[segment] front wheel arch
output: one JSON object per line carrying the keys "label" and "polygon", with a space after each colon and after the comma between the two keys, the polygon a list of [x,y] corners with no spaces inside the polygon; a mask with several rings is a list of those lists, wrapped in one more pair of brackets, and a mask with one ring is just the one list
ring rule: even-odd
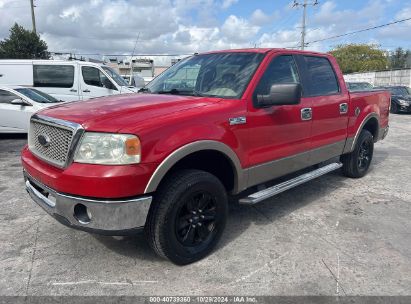
{"label": "front wheel arch", "polygon": [[[160,185],[165,179],[178,165],[188,157],[191,157],[192,155],[206,151],[210,151],[224,159],[230,165],[230,169],[232,172],[233,177],[231,193],[235,194],[240,192],[246,188],[246,176],[236,153],[228,146],[224,143],[212,140],[202,140],[187,144],[174,151],[161,162],[151,177],[145,189],[144,193],[154,193]],[[198,169],[203,170],[203,168],[192,167],[191,169]],[[214,171],[209,173],[216,175]],[[190,169],[189,166],[183,169]],[[210,170],[204,170],[208,172]],[[224,181],[222,181],[225,185]]]}

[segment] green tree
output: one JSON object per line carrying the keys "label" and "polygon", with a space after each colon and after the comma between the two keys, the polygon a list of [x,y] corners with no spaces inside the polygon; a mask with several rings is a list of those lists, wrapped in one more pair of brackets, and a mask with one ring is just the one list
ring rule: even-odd
{"label": "green tree", "polygon": [[25,29],[21,26],[16,23],[10,30],[10,36],[2,41],[0,41],[0,59],[47,59],[50,57],[47,46],[46,42],[40,39],[39,35],[31,31]]}
{"label": "green tree", "polygon": [[403,48],[399,47],[398,47],[390,57],[390,67],[393,69],[397,69],[406,68],[407,60],[411,53],[408,49],[406,52]]}
{"label": "green tree", "polygon": [[357,72],[363,72],[370,71],[383,70],[387,68],[389,64],[388,59],[384,51],[380,49],[376,45],[360,44],[347,44],[345,45],[339,45],[334,49],[330,52],[336,59],[339,64],[342,71],[345,74]]}

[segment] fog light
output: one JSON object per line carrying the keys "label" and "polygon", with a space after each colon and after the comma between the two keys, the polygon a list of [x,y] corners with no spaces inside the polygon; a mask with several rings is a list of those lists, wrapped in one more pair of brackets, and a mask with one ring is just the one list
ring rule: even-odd
{"label": "fog light", "polygon": [[89,210],[85,205],[81,204],[76,204],[74,207],[74,216],[77,221],[81,224],[89,224],[91,220],[92,216],[90,211]]}

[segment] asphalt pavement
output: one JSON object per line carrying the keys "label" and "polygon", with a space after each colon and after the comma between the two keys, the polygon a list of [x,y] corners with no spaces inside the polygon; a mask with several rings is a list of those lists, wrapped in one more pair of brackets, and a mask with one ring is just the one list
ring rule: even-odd
{"label": "asphalt pavement", "polygon": [[391,115],[390,132],[385,140],[376,144],[374,158],[369,174],[361,179],[345,178],[337,171],[290,190],[255,206],[232,206],[226,231],[218,247],[209,257],[188,266],[176,266],[156,256],[148,246],[142,233],[131,237],[111,237],[94,235],[67,228],[50,217],[28,197],[25,191],[19,154],[27,139],[23,136],[0,136],[0,295],[239,295],[411,295],[411,115]]}

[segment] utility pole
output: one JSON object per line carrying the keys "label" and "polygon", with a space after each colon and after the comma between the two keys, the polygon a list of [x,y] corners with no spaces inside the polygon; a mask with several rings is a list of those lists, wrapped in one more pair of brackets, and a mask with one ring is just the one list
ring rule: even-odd
{"label": "utility pole", "polygon": [[302,26],[301,37],[301,50],[304,50],[305,46],[306,25],[306,12],[307,6],[315,6],[319,4],[318,1],[318,0],[313,1],[315,2],[310,2],[310,3],[306,0],[302,3],[298,2],[298,0],[294,0],[293,7],[298,7],[302,6],[303,8]]}
{"label": "utility pole", "polygon": [[34,4],[34,0],[30,0],[31,8],[32,24],[32,29],[35,34],[36,34],[36,24],[35,19],[34,6],[35,8]]}

